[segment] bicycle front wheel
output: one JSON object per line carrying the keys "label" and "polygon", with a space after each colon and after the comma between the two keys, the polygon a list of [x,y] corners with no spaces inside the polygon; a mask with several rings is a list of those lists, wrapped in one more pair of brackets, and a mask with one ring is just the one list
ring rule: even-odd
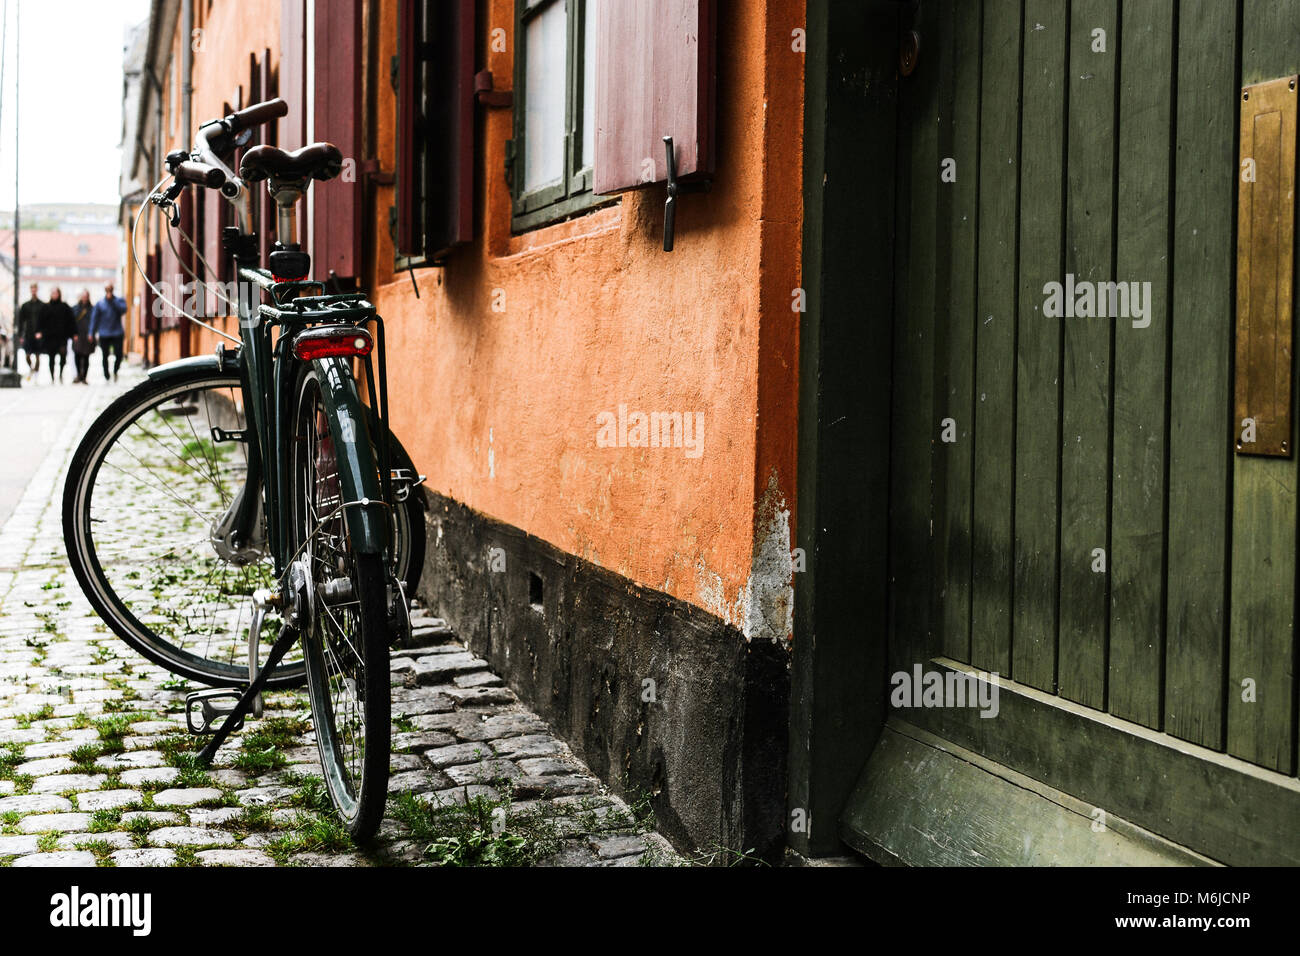
{"label": "bicycle front wheel", "polygon": [[316,373],[308,370],[300,381],[291,441],[291,515],[300,584],[306,584],[308,612],[303,623],[302,644],[315,733],[325,781],[333,803],[352,838],[360,843],[372,837],[382,818],[387,794],[390,726],[389,632],[387,608],[388,576],[382,555],[356,552],[348,527],[333,441]]}
{"label": "bicycle front wheel", "polygon": [[[145,657],[175,673],[198,682],[222,686],[244,683],[249,679],[248,638],[253,616],[252,595],[257,588],[275,589],[274,566],[258,536],[237,556],[219,554],[211,539],[213,527],[247,483],[249,446],[240,437],[247,430],[239,375],[209,367],[180,378],[145,381],[120,397],[92,424],[73,457],[64,487],[63,518],[65,543],[71,567],[90,603],[114,632]],[[271,688],[297,686],[305,679],[305,666],[295,652],[282,662],[268,682]],[[264,621],[260,651],[263,661],[279,627],[270,616]]]}

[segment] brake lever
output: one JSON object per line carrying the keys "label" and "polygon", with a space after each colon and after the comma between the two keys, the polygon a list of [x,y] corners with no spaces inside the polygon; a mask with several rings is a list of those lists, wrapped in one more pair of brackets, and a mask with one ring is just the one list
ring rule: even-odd
{"label": "brake lever", "polygon": [[163,194],[153,193],[148,200],[166,213],[172,228],[180,225],[180,212],[175,200],[185,188],[185,184],[174,182]]}

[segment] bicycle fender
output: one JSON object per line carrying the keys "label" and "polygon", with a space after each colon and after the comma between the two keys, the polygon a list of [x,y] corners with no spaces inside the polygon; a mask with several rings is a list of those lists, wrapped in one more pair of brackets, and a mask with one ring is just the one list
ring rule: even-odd
{"label": "bicycle fender", "polygon": [[217,356],[213,354],[193,356],[173,361],[150,369],[147,374],[150,379],[163,381],[184,378],[199,370],[224,371],[237,374],[239,370],[238,356],[234,350],[228,350],[223,353],[223,363],[219,365]]}
{"label": "bicycle fender", "polygon": [[389,518],[369,437],[366,410],[359,397],[350,365],[340,358],[316,359],[311,363],[316,371],[334,445],[341,488],[345,502],[369,501],[369,505],[354,505],[346,509],[345,516],[355,549],[360,553],[381,554],[388,545]]}

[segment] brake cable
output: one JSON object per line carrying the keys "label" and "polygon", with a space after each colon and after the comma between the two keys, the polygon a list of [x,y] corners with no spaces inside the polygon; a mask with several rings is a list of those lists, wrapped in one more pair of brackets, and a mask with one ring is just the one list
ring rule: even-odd
{"label": "brake cable", "polygon": [[[136,237],[142,216],[149,205],[157,205],[161,209],[168,205],[174,207],[174,203],[159,192],[170,176],[169,174],[158,181],[145,199],[141,204],[132,227],[129,244],[133,263],[149,289],[165,304],[171,307],[180,316],[236,344],[240,343],[240,339],[186,312],[184,308],[174,302],[158,288],[149,277],[145,269],[141,267],[136,250]],[[168,218],[169,229],[171,228],[169,216]]]}

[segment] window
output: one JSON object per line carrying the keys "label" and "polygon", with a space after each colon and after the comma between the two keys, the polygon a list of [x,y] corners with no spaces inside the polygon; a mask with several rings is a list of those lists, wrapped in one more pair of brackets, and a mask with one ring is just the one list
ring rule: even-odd
{"label": "window", "polygon": [[396,202],[392,217],[399,269],[440,263],[452,249],[473,240],[475,7],[474,0],[404,0],[399,8],[398,153],[396,168]]}
{"label": "window", "polygon": [[595,89],[597,0],[518,0],[515,36],[514,139],[508,147],[508,166],[513,196],[513,227],[517,231],[562,219],[609,200],[592,194],[595,129]]}

